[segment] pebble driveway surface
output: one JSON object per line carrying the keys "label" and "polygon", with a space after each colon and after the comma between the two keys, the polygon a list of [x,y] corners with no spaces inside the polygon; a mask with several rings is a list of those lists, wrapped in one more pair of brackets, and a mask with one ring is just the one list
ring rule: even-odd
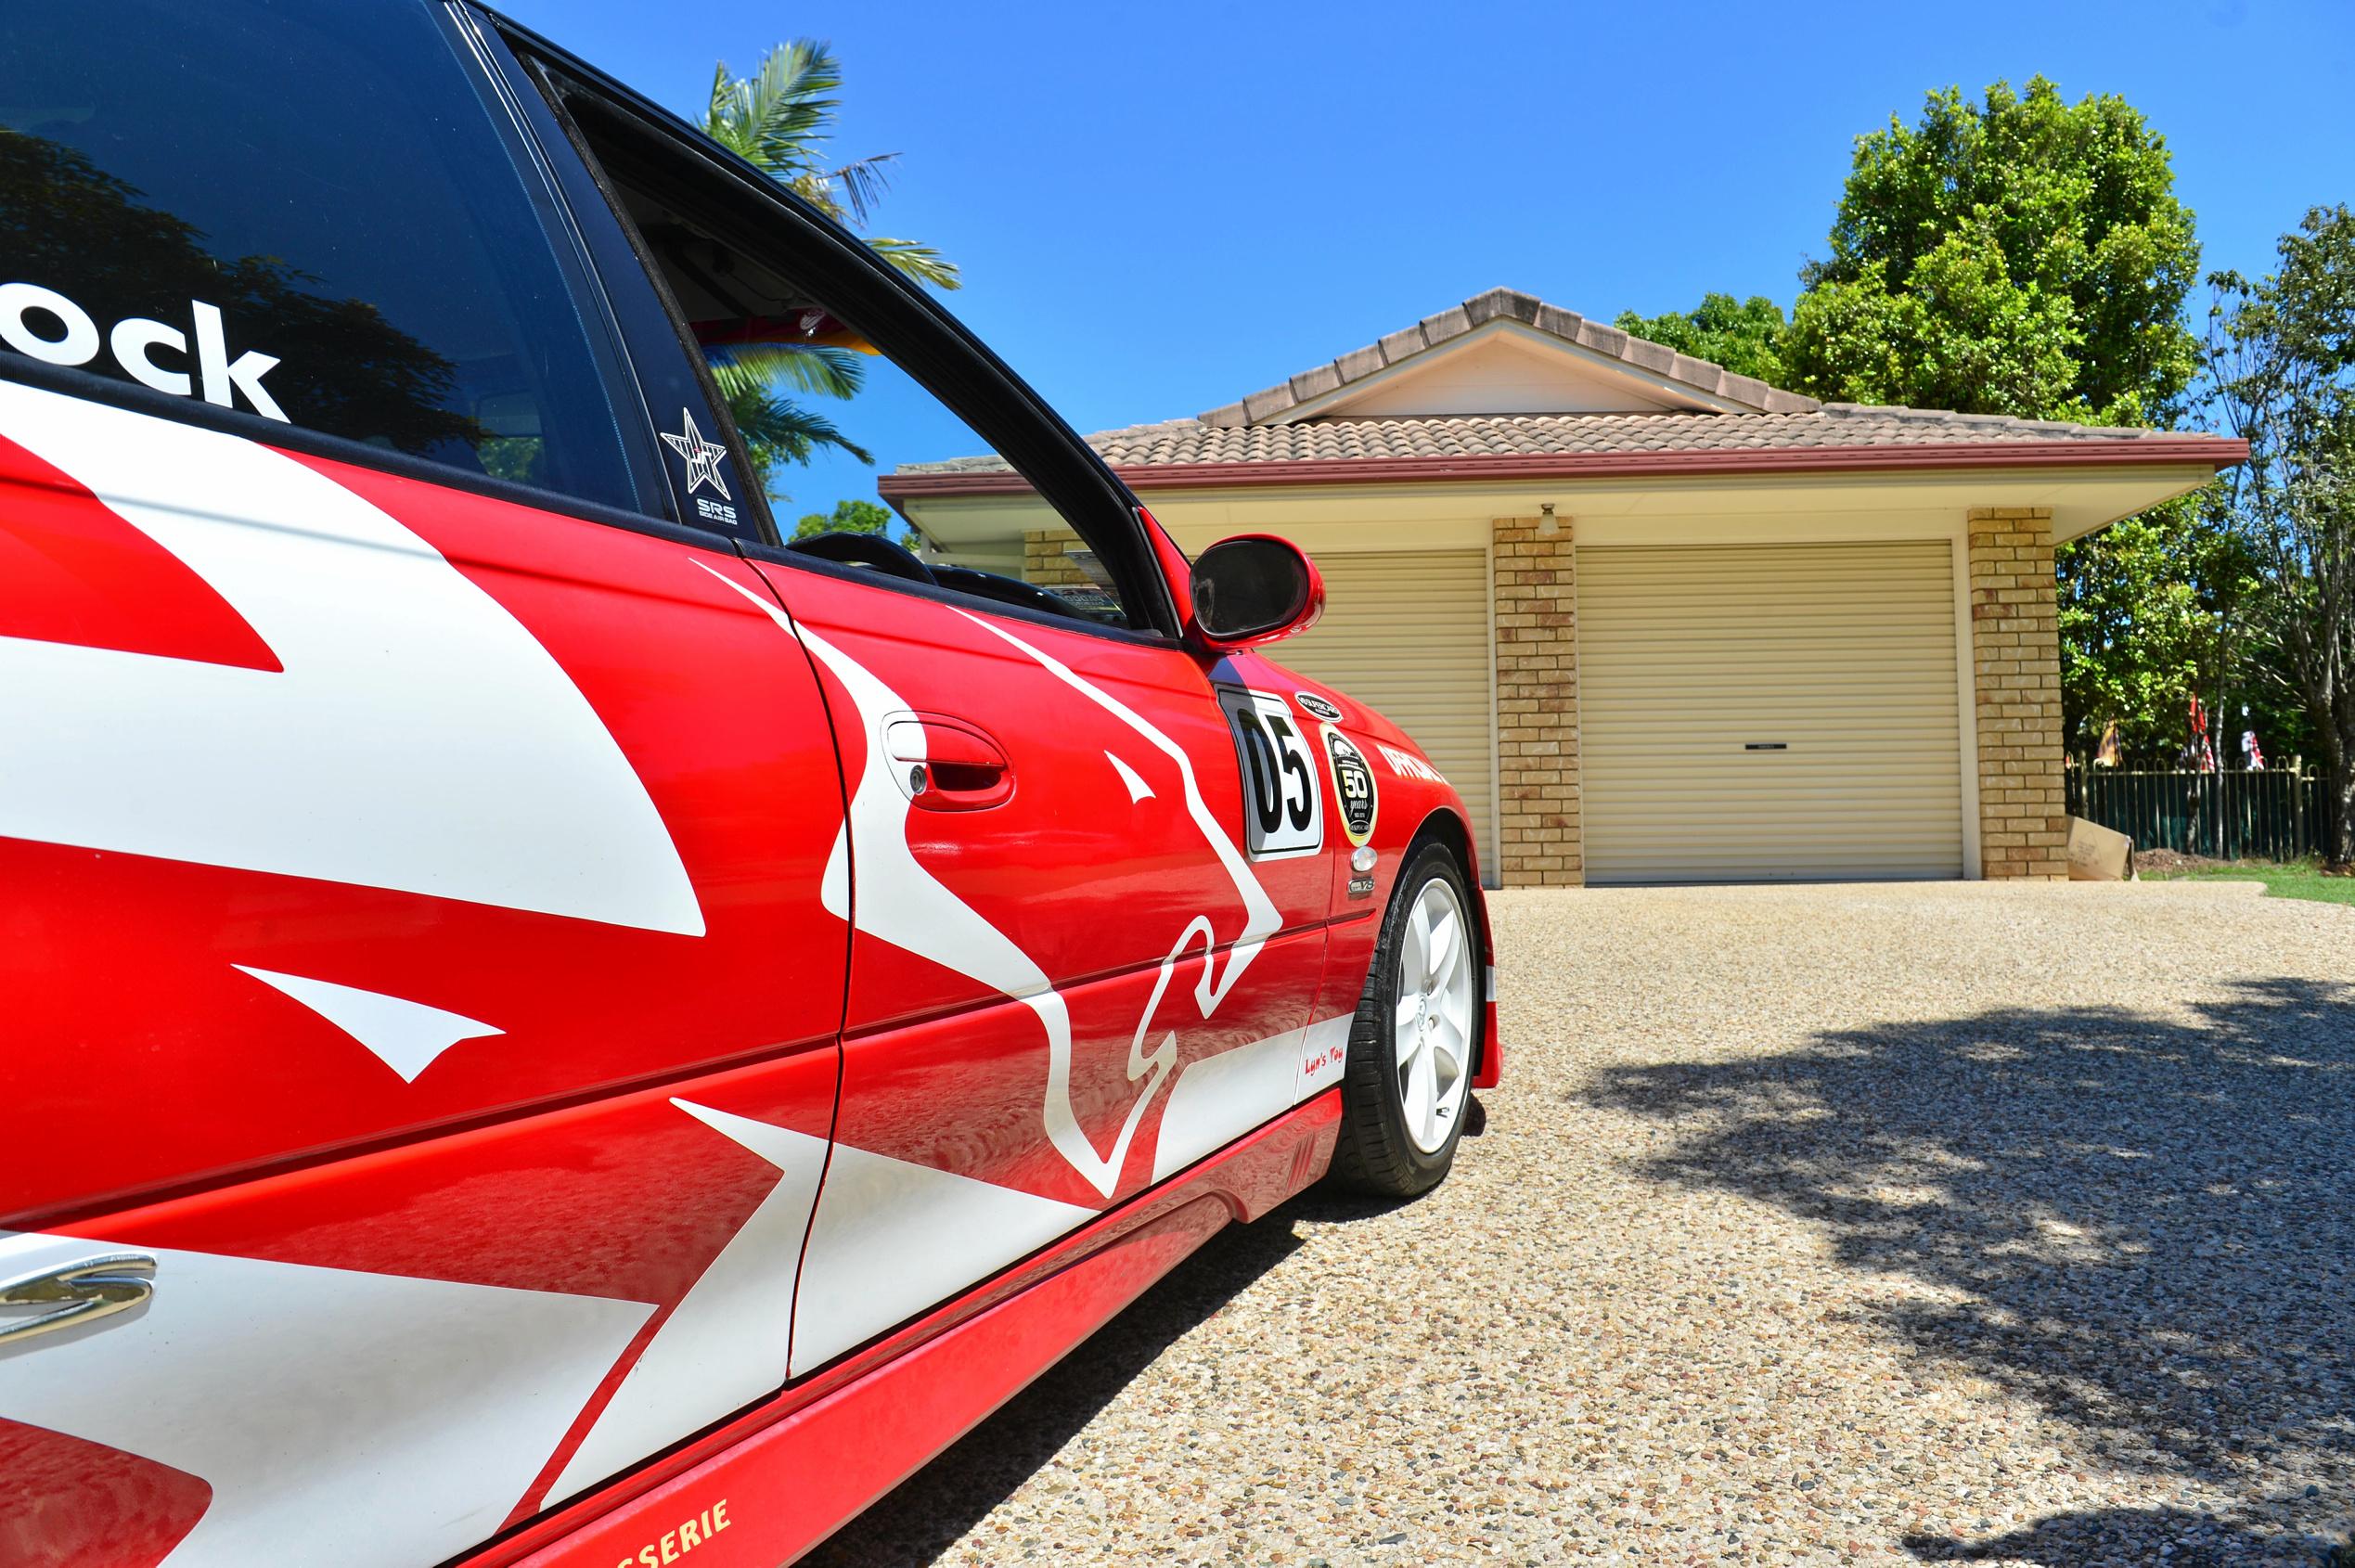
{"label": "pebble driveway surface", "polygon": [[1494,900],[1509,1076],[1442,1189],[1401,1208],[1309,1194],[1256,1226],[1231,1227],[1106,1330],[819,1551],[819,1564],[1913,1563],[2195,1565],[2325,1562],[2355,1520],[2355,910],[2207,884],[1955,885],[1504,893]]}

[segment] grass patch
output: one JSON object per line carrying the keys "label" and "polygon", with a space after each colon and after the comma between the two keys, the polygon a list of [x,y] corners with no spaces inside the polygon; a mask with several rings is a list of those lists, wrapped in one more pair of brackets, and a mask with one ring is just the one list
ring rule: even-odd
{"label": "grass patch", "polygon": [[2264,883],[2269,896],[2294,898],[2355,906],[2355,876],[2326,877],[2322,872],[2319,862],[2311,859],[2295,862],[2245,861],[2205,866],[2195,869],[2145,872],[2146,880],[2258,880]]}

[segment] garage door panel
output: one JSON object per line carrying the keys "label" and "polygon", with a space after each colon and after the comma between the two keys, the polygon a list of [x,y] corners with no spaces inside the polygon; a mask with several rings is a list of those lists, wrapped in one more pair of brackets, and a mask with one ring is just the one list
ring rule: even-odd
{"label": "garage door panel", "polygon": [[[1962,869],[1961,741],[1951,546],[1943,540],[1886,544],[1580,549],[1577,578],[1584,819],[1588,880],[1596,882],[1959,876]],[[1745,750],[1749,742],[1779,742],[1784,750]]]}
{"label": "garage door panel", "polygon": [[1491,722],[1487,561],[1485,550],[1318,553],[1316,561],[1327,586],[1327,610],[1316,628],[1270,650],[1281,662],[1378,709],[1409,735],[1465,799],[1485,868],[1493,871]]}

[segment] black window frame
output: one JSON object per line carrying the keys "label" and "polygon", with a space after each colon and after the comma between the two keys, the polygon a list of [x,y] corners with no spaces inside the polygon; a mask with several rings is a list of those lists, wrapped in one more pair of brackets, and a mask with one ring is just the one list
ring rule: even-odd
{"label": "black window frame", "polygon": [[424,6],[452,61],[476,96],[498,153],[514,167],[521,188],[548,240],[548,251],[583,328],[583,341],[612,418],[614,441],[638,509],[620,508],[559,488],[511,480],[195,398],[185,397],[76,366],[60,366],[12,353],[0,354],[0,379],[418,482],[704,547],[733,544],[723,531],[681,524],[674,511],[658,504],[669,497],[668,476],[646,423],[628,415],[642,406],[638,385],[599,278],[537,140],[517,118],[515,103],[472,6],[442,0]]}
{"label": "black window frame", "polygon": [[1089,446],[994,353],[919,286],[884,263],[857,238],[671,112],[525,27],[487,9],[470,6],[507,43],[526,78],[552,88],[550,109],[603,192],[615,222],[630,232],[639,263],[671,315],[675,337],[689,349],[741,474],[749,471],[740,441],[675,301],[611,192],[611,178],[671,192],[722,241],[755,252],[790,255],[789,276],[860,328],[881,353],[991,444],[1113,571],[1130,625],[1114,626],[829,562],[786,548],[758,482],[744,485],[758,530],[734,541],[749,557],[975,610],[1114,640],[1177,646],[1180,623],[1167,584],[1138,515],[1139,502]]}

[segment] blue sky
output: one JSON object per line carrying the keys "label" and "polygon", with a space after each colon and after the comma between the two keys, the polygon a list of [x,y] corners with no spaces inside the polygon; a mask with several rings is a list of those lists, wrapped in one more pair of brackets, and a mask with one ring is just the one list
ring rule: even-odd
{"label": "blue sky", "polygon": [[2210,267],[2267,268],[2274,238],[2311,204],[2355,199],[2355,4],[2200,0],[2185,5],[1764,6],[1207,3],[1176,6],[709,0],[505,0],[508,12],[683,112],[701,105],[715,58],[748,70],[770,43],[799,34],[830,40],[847,71],[840,153],[902,153],[878,229],[933,242],[967,270],[951,306],[1082,431],[1190,414],[1225,403],[1499,283],[1594,316],[1687,308],[1711,289],[1790,302],[1801,262],[1821,250],[1855,136],[1916,112],[1927,89],[2048,74],[2067,96],[2121,93],[2167,137]]}

